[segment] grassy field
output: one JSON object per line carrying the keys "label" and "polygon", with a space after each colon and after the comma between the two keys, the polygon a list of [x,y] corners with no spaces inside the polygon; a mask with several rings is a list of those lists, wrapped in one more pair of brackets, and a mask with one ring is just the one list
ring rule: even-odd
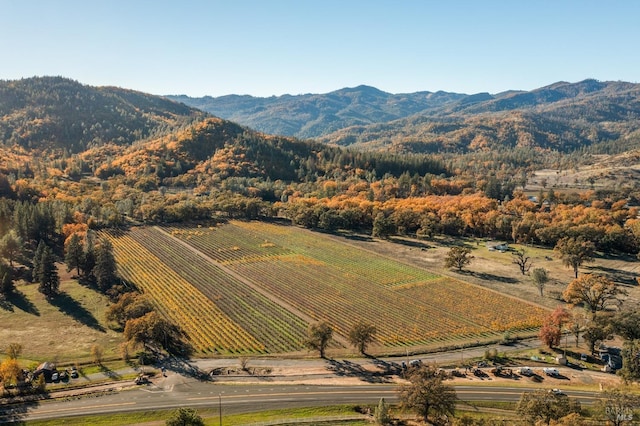
{"label": "grassy field", "polygon": [[[14,295],[0,306],[0,321],[3,325],[0,331],[0,340],[3,346],[14,342],[23,345],[22,362],[28,363],[30,359],[35,363],[46,361],[61,363],[81,363],[89,361],[92,345],[98,345],[104,349],[104,358],[117,357],[117,346],[122,340],[122,335],[109,329],[105,321],[105,312],[108,305],[108,298],[89,288],[83,286],[63,274],[60,287],[61,295],[50,301],[37,291],[38,284],[19,284]],[[3,352],[5,347],[0,347]]]}
{"label": "grassy field", "polygon": [[[500,340],[506,330],[513,335],[533,335],[547,313],[544,308],[456,279],[367,250],[325,234],[314,233],[296,227],[257,222],[232,221],[215,227],[134,228],[125,233],[110,233],[122,277],[137,285],[152,297],[160,310],[183,326],[200,354],[282,353],[301,350],[307,324],[324,319],[334,327],[336,346],[349,347],[346,338],[351,327],[360,319],[377,326],[376,340],[372,348],[386,353]],[[211,314],[201,313],[207,305]]]}
{"label": "grassy field", "polygon": [[[271,410],[253,413],[239,414],[223,414],[222,421],[225,426],[236,426],[275,422],[281,425],[286,425],[288,420],[292,424],[299,423],[301,419],[305,419],[304,424],[348,425],[353,426],[370,425],[371,423],[365,420],[357,421],[356,418],[360,416],[351,405],[340,405],[336,406],[299,408],[276,410]],[[72,417],[61,419],[28,422],[29,425],[38,426],[56,426],[62,424],[67,426],[102,425],[144,425],[148,426],[155,425],[164,425],[166,420],[172,414],[171,410],[122,414]],[[214,409],[198,409],[198,414],[203,418],[205,425],[219,425],[219,412]],[[344,421],[336,420],[340,418],[348,418],[355,420]]]}

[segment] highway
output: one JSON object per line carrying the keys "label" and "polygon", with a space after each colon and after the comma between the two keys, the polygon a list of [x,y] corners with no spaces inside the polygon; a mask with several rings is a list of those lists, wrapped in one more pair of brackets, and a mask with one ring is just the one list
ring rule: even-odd
{"label": "highway", "polygon": [[[211,408],[216,409],[221,406],[224,414],[229,414],[285,408],[342,404],[370,404],[378,402],[382,396],[389,402],[397,402],[397,384],[388,384],[335,386],[319,385],[220,384],[192,380],[166,388],[152,386],[143,386],[95,397],[85,397],[67,400],[48,400],[23,405],[1,406],[0,422],[4,422],[59,418],[63,417],[111,413],[121,413],[150,410],[169,409],[178,407]],[[532,390],[534,388],[486,386],[455,386],[460,401],[517,401],[523,392]],[[598,394],[591,392],[566,391],[570,397],[576,397],[583,404],[591,404]]]}

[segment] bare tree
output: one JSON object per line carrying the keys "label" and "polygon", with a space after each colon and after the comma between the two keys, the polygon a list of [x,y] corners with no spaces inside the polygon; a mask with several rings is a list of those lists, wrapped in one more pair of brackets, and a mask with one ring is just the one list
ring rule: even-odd
{"label": "bare tree", "polygon": [[518,265],[522,275],[526,275],[526,274],[530,269],[532,265],[532,261],[530,257],[526,255],[526,250],[523,248],[519,250],[516,250],[511,253],[513,258],[513,263]]}

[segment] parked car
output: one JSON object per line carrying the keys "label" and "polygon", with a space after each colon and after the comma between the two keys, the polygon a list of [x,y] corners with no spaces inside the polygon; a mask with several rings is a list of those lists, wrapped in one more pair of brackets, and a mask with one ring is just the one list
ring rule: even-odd
{"label": "parked car", "polygon": [[533,371],[530,367],[520,367],[519,372],[520,375],[527,376],[531,376],[534,374]]}
{"label": "parked car", "polygon": [[52,382],[59,382],[60,378],[59,373],[56,371],[52,373],[51,378]]}
{"label": "parked car", "polygon": [[543,372],[548,376],[559,376],[559,370],[556,368],[543,368]]}
{"label": "parked car", "polygon": [[587,354],[583,353],[580,356],[580,360],[585,362],[589,359],[588,358]]}

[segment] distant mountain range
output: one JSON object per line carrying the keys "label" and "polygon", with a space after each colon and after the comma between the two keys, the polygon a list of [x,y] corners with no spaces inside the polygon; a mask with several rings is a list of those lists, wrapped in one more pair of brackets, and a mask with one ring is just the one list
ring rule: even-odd
{"label": "distant mountain range", "polygon": [[442,92],[419,92],[408,94],[390,94],[368,86],[341,89],[330,93],[260,98],[245,96],[190,98],[183,96],[161,97],[116,87],[92,87],[61,77],[40,77],[0,82],[0,139],[4,146],[20,146],[24,148],[63,149],[72,154],[109,143],[123,146],[172,134],[213,115],[264,133],[312,140],[325,144],[399,153],[452,153],[487,151],[520,147],[571,152],[591,145],[613,142],[633,150],[640,142],[640,85],[624,82],[603,82],[588,80],[576,83],[560,82],[531,91],[511,91],[493,95],[484,93],[470,95]]}
{"label": "distant mountain range", "polygon": [[482,150],[504,146],[509,147],[526,146],[569,151],[598,142],[635,136],[640,128],[640,85],[626,82],[602,82],[590,79],[576,83],[560,82],[530,91],[509,91],[497,94],[481,93],[471,95],[443,92],[420,92],[405,94],[390,94],[368,86],[342,89],[325,94],[288,95],[265,98],[232,95],[219,97],[192,98],[185,96],[167,96],[171,99],[266,133],[316,139],[326,143],[372,149],[382,149],[400,152],[424,152]]}

